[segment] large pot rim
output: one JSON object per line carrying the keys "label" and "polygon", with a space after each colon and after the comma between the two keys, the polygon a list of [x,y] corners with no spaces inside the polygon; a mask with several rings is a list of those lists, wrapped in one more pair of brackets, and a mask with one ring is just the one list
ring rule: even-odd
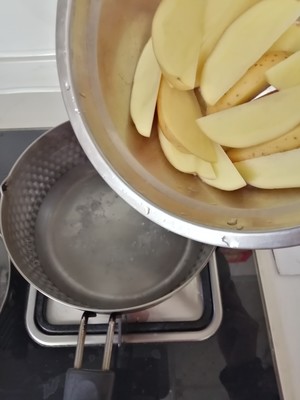
{"label": "large pot rim", "polygon": [[246,232],[242,230],[226,229],[198,225],[166,211],[149,201],[126,183],[111,166],[97,145],[87,123],[82,116],[80,106],[72,78],[72,73],[70,47],[70,27],[72,16],[73,0],[58,0],[56,38],[56,48],[58,72],[61,89],[67,111],[76,136],[85,153],[95,168],[109,186],[138,212],[166,229],[183,236],[196,241],[222,247],[248,249],[265,249],[296,246],[300,244],[300,226],[275,229]]}

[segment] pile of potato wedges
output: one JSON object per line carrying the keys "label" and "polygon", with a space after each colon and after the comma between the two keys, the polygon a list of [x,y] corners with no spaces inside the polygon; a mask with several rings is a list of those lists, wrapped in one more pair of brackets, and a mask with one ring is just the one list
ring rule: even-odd
{"label": "pile of potato wedges", "polygon": [[[265,189],[300,187],[300,0],[161,0],[152,22],[151,36],[145,46],[137,63],[131,92],[130,109],[131,117],[139,134],[148,137],[157,131],[162,151],[170,163],[181,172],[196,175],[207,184],[222,190],[233,191],[248,185]],[[153,127],[156,112],[158,117],[158,127]],[[260,96],[266,88],[272,88],[267,95]]]}

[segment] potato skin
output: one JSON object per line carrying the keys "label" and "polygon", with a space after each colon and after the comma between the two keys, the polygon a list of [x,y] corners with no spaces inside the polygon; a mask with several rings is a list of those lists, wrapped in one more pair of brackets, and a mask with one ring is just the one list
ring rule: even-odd
{"label": "potato skin", "polygon": [[295,149],[300,148],[300,124],[293,129],[287,133],[274,140],[258,145],[245,148],[238,149],[236,148],[227,150],[227,154],[232,162],[238,162],[250,159],[287,151]]}
{"label": "potato skin", "polygon": [[255,97],[262,91],[268,87],[269,85],[266,79],[265,72],[272,67],[287,58],[291,53],[284,51],[271,51],[264,54],[253,66],[249,68],[245,75],[229,90],[222,97],[215,105],[207,105],[206,112],[207,115],[238,105],[251,100]]}
{"label": "potato skin", "polygon": [[252,186],[263,189],[275,189],[298,188],[300,187],[300,176],[299,172],[300,168],[300,148],[250,159],[234,163],[235,166],[247,183]]}
{"label": "potato skin", "polygon": [[270,85],[277,88],[279,90],[298,85],[300,84],[300,51],[297,51],[285,60],[266,71],[266,78]]}

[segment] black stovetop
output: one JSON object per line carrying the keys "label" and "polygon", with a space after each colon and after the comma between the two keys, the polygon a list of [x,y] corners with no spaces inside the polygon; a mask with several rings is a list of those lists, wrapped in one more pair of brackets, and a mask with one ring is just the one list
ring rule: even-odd
{"label": "black stovetop", "polygon": [[[261,313],[255,320],[247,311],[247,305],[242,305],[238,292],[251,286],[252,292],[256,286],[256,293],[259,297],[257,283],[251,279],[247,284],[239,280],[235,282],[231,279],[225,262],[219,253],[218,258],[220,266],[221,284],[224,312],[223,322],[216,335],[205,342],[180,344],[122,345],[114,354],[112,366],[116,371],[116,379],[114,400],[129,399],[135,400],[184,399],[223,400],[228,399],[241,400],[258,400],[279,399],[266,334],[266,329]],[[44,399],[55,400],[62,399],[65,375],[66,370],[72,366],[74,358],[74,348],[46,348],[34,343],[28,335],[25,326],[25,311],[28,286],[18,272],[13,268],[9,295],[0,318],[0,398],[4,400],[31,399]],[[84,358],[84,368],[99,369],[102,357],[102,346],[86,347]]]}
{"label": "black stovetop", "polygon": [[[224,314],[221,326],[217,333],[206,341],[194,343],[152,344],[123,344],[114,354],[112,365],[116,372],[116,380],[114,400],[160,400],[164,399],[177,400],[272,400],[279,399],[265,321],[257,279],[254,271],[249,275],[232,276],[227,262],[219,250],[218,255],[220,280]],[[68,368],[73,366],[75,348],[50,348],[42,347],[31,340],[25,328],[25,313],[28,285],[13,267],[9,295],[0,316],[0,400],[58,400],[62,399],[65,373]],[[1,132],[0,137],[0,179],[4,178],[16,157],[40,132]],[[102,346],[87,347],[84,356],[84,367],[94,369],[100,368],[102,357]]]}

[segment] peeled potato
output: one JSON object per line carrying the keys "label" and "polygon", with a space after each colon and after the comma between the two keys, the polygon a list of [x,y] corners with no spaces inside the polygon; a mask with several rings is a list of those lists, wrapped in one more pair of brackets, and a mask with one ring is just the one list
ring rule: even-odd
{"label": "peeled potato", "polygon": [[300,186],[300,149],[295,149],[285,152],[277,153],[262,157],[241,161],[234,164],[247,183],[255,187],[266,189],[295,188]]}
{"label": "peeled potato", "polygon": [[215,179],[216,175],[211,163],[203,160],[190,153],[184,153],[177,149],[165,136],[161,129],[158,126],[158,132],[160,144],[165,156],[172,166],[176,168],[178,171],[190,174],[195,174],[202,178],[211,179]]}
{"label": "peeled potato", "polygon": [[130,111],[133,122],[134,122],[138,132],[145,137],[150,137],[156,105],[157,98],[161,77],[161,72],[153,51],[152,41],[150,38],[145,46],[137,65],[134,77],[130,103]]}
{"label": "peeled potato", "polygon": [[208,105],[206,111],[207,114],[211,114],[246,102],[256,97],[261,92],[269,86],[266,77],[265,72],[285,59],[291,54],[283,51],[272,51],[265,54],[252,66],[248,70],[244,76],[230,89],[220,98],[216,104],[212,106]]}
{"label": "peeled potato", "polygon": [[212,140],[222,145],[235,148],[242,148],[257,145],[277,138],[292,129],[300,123],[300,114],[299,110],[300,98],[300,85],[277,92],[250,102],[209,115],[198,119],[197,122],[204,133]]}
{"label": "peeled potato", "polygon": [[[268,189],[300,187],[300,32],[300,0],[161,0],[152,22],[152,37],[143,50],[136,69],[131,96],[130,109],[132,119],[141,135],[149,137],[151,133],[155,110],[159,119],[158,134],[159,142],[167,160],[179,171],[199,176],[206,184],[225,191],[237,190],[248,184],[260,188]],[[270,84],[277,88],[277,92],[250,102]]]}
{"label": "peeled potato", "polygon": [[196,174],[207,184],[216,188],[228,191],[236,190],[246,185],[246,183],[220,145],[215,145],[217,157],[216,162],[212,164],[204,161],[191,154],[185,154],[180,152],[166,138],[160,128],[158,130],[160,144],[165,155],[169,162],[179,171],[191,174]]}
{"label": "peeled potato", "polygon": [[216,163],[213,163],[213,167],[216,175],[216,179],[207,179],[202,176],[202,180],[207,184],[216,188],[226,191],[231,191],[239,189],[246,186],[246,182],[238,171],[221,146],[216,144],[215,146],[217,157]]}
{"label": "peeled potato", "polygon": [[300,50],[289,57],[285,60],[273,67],[266,72],[266,77],[270,85],[274,86],[278,89],[283,89],[298,85],[300,85]]}
{"label": "peeled potato", "polygon": [[169,74],[161,67],[161,70],[164,77],[168,82],[171,87],[176,89],[185,91],[190,89],[180,80],[179,80],[175,77]]}
{"label": "peeled potato", "polygon": [[202,70],[200,86],[203,97],[208,104],[213,105],[243,76],[246,72],[294,22],[298,17],[300,13],[300,2],[296,0],[264,0],[259,2],[249,9],[239,17],[229,26],[220,39],[218,43],[206,61]]}
{"label": "peeled potato", "polygon": [[212,162],[216,160],[215,148],[212,142],[202,131],[197,124],[196,121],[202,114],[194,91],[181,91],[171,87],[164,78],[162,78],[158,96],[157,109],[159,124],[162,130],[169,141],[176,145],[179,143],[181,147],[200,158],[206,161]]}
{"label": "peeled potato", "polygon": [[299,50],[300,50],[300,25],[297,21],[296,23],[289,27],[287,31],[283,33],[275,43],[271,46],[270,50],[273,51],[287,51],[293,53]]}
{"label": "peeled potato", "polygon": [[162,0],[155,14],[152,25],[152,34],[154,51],[163,73],[165,73],[173,87],[188,90],[195,88],[196,75],[197,71],[199,54],[202,41],[202,37],[205,0]]}
{"label": "peeled potato", "polygon": [[197,78],[197,86],[201,85],[200,84],[201,73],[203,65],[227,27],[238,17],[249,8],[261,0],[220,0],[209,0],[206,4],[204,17],[203,30],[203,42],[200,51]]}
{"label": "peeled potato", "polygon": [[245,148],[235,149],[231,149],[227,150],[227,154],[232,161],[235,162],[246,160],[248,159],[260,157],[276,153],[290,150],[295,149],[300,147],[300,124],[289,132],[271,141],[258,145]]}

